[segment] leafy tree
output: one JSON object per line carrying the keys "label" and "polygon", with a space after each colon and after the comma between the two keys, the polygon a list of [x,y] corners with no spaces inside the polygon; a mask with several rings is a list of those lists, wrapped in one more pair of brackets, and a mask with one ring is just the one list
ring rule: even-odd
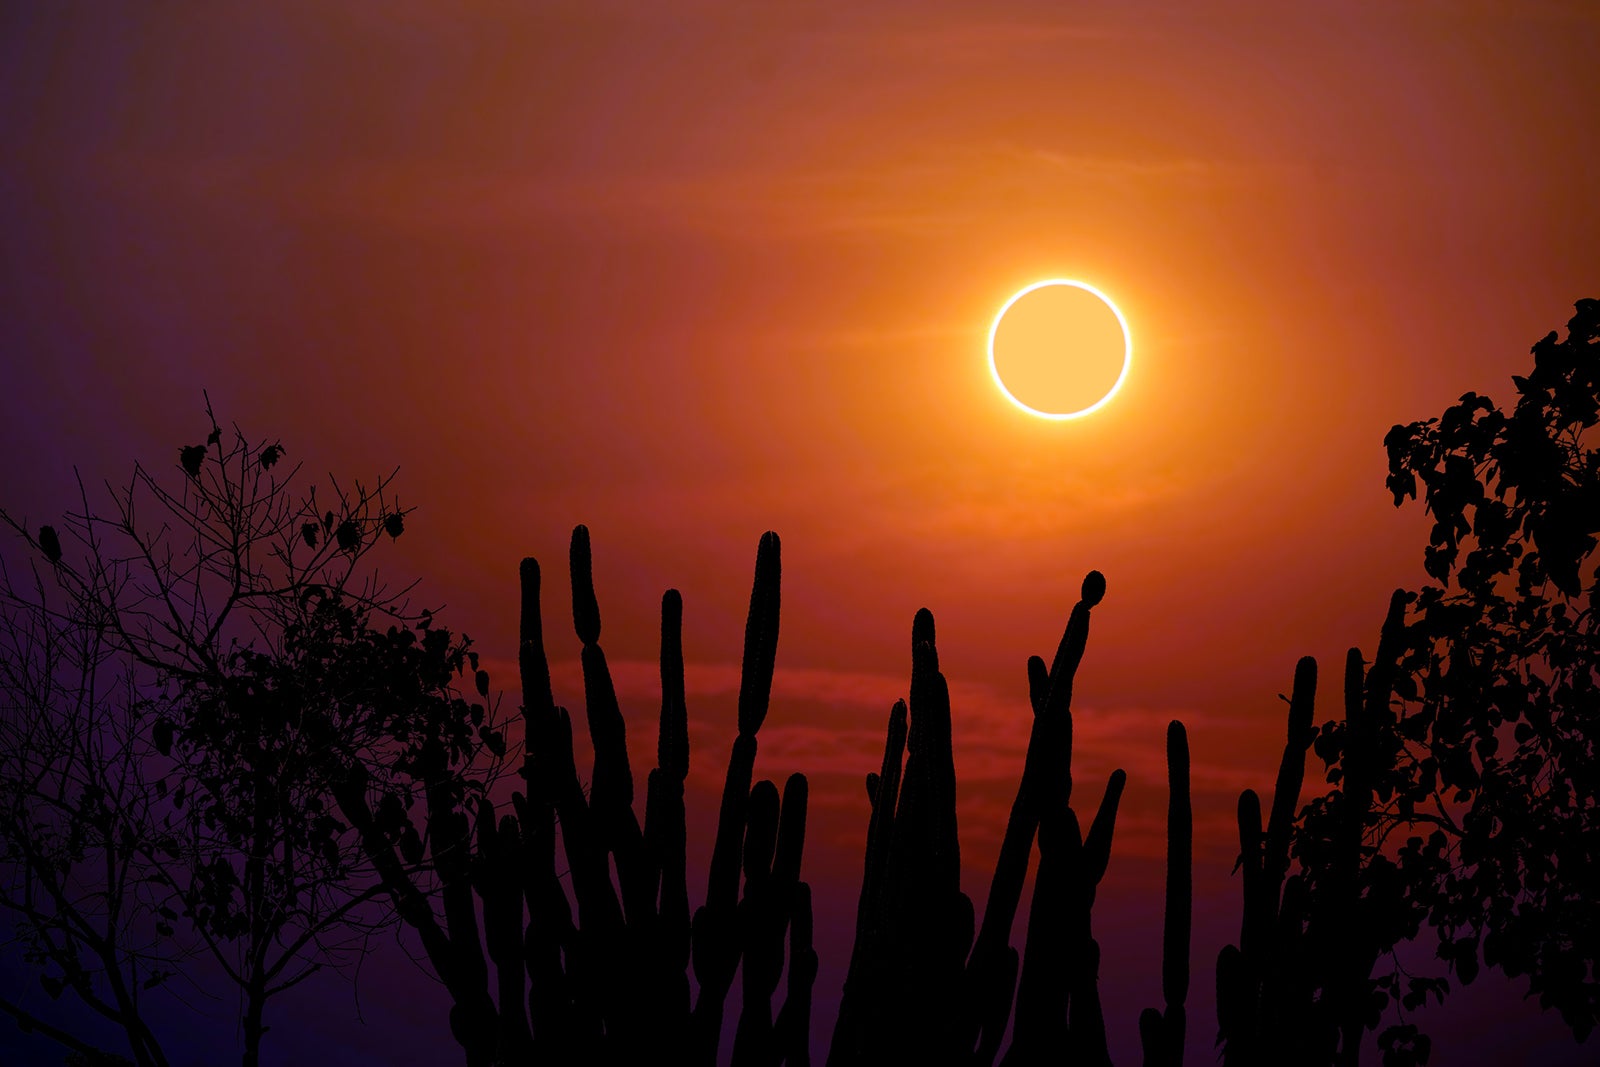
{"label": "leafy tree", "polygon": [[[1438,934],[1438,955],[1461,984],[1471,983],[1485,964],[1528,980],[1528,994],[1558,1012],[1582,1041],[1600,1018],[1596,963],[1600,945],[1600,915],[1590,894],[1600,879],[1600,768],[1595,747],[1600,730],[1596,549],[1600,520],[1600,300],[1579,300],[1564,341],[1553,331],[1533,346],[1534,369],[1513,379],[1519,397],[1509,412],[1470,391],[1438,418],[1395,426],[1385,438],[1394,504],[1420,496],[1433,521],[1423,567],[1436,584],[1396,593],[1372,674],[1386,679],[1348,707],[1346,721],[1324,723],[1313,742],[1335,789],[1303,810],[1295,839],[1313,902],[1308,927],[1345,930],[1342,953],[1365,954],[1361,967],[1322,987],[1351,1009],[1340,1016],[1374,1028],[1391,999],[1407,1010],[1449,989],[1446,977],[1407,975],[1398,964],[1372,975],[1377,958],[1430,922]],[[1426,1063],[1429,1042],[1405,1019],[1382,1035],[1385,1064]],[[1342,1034],[1341,1053],[1351,1063],[1359,1026]],[[1355,679],[1363,666],[1353,652]]]}
{"label": "leafy tree", "polygon": [[[371,765],[385,832],[415,861],[419,884],[429,886],[414,828],[407,837],[408,784],[399,779],[422,690],[480,728],[457,738],[467,763],[505,744],[484,707],[460,700],[452,686],[475,653],[379,582],[366,557],[380,541],[401,535],[405,513],[390,497],[391,476],[320,501],[285,464],[282,444],[249,441],[237,428],[228,442],[213,418],[206,443],[183,447],[171,477],[136,465],[130,482],[98,513],[80,486],[81,511],[37,530],[1,510],[0,519],[35,553],[27,580],[0,572],[0,907],[10,914],[16,947],[51,999],[71,993],[81,1005],[57,1017],[44,1007],[0,1000],[0,1010],[89,1059],[107,1053],[74,1036],[70,1020],[87,1008],[122,1028],[133,1063],[158,1067],[167,1061],[148,1014],[149,992],[198,985],[197,966],[221,971],[240,993],[244,1065],[259,1063],[268,1000],[318,972],[356,959],[371,932],[396,918],[358,832],[341,819],[332,792],[352,764]],[[384,696],[401,685],[405,708]]]}
{"label": "leafy tree", "polygon": [[1424,566],[1438,584],[1420,589],[1410,611],[1407,647],[1396,689],[1404,710],[1390,728],[1402,744],[1393,779],[1396,820],[1432,823],[1448,843],[1453,869],[1435,885],[1429,915],[1441,934],[1440,953],[1463,983],[1472,981],[1481,962],[1529,979],[1529,994],[1557,1010],[1582,1040],[1600,1020],[1596,964],[1600,946],[1600,916],[1589,893],[1600,880],[1600,769],[1595,746],[1600,733],[1600,596],[1595,555],[1600,515],[1600,300],[1579,300],[1564,341],[1553,331],[1533,346],[1532,372],[1512,378],[1519,396],[1509,414],[1470,392],[1438,419],[1393,428],[1385,441],[1396,505],[1419,492],[1434,521]]}

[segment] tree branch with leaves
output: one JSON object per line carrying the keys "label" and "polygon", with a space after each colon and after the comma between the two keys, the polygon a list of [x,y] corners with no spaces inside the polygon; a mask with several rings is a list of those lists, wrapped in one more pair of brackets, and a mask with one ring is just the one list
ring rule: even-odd
{"label": "tree branch with leaves", "polygon": [[[432,612],[409,610],[406,588],[390,590],[368,558],[379,543],[402,534],[406,512],[393,497],[393,475],[320,496],[285,459],[285,446],[222,431],[207,405],[210,430],[204,444],[184,446],[169,471],[136,466],[130,480],[97,509],[80,483],[81,509],[39,529],[1,509],[0,519],[29,558],[0,572],[0,701],[8,710],[0,726],[0,906],[9,912],[24,962],[38,968],[46,995],[74,994],[80,1003],[122,1027],[134,1063],[156,1067],[166,1062],[141,996],[197,989],[201,958],[241,992],[242,1063],[259,1063],[268,1001],[323,969],[340,969],[360,957],[369,936],[396,919],[357,831],[338,816],[328,754],[383,767],[406,743],[393,732],[403,718],[351,693],[382,691],[384,662],[358,653],[376,643],[446,646],[464,664],[468,640],[430,629]],[[67,1031],[27,1005],[0,1006],[40,1032]]]}

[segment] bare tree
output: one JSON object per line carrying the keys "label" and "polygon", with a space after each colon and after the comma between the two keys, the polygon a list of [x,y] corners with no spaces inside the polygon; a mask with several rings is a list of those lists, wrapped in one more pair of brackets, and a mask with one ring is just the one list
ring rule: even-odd
{"label": "bare tree", "polygon": [[[0,1000],[0,1011],[86,1057],[104,1055],[59,1020],[90,1009],[122,1028],[133,1063],[155,1067],[167,1062],[145,1006],[155,989],[186,997],[200,991],[198,968],[221,972],[237,990],[245,1067],[259,1063],[268,1001],[325,968],[338,969],[358,958],[372,932],[396,917],[364,851],[332,801],[328,768],[362,763],[384,783],[405,717],[376,696],[384,680],[359,673],[384,665],[362,648],[427,646],[433,658],[425,689],[444,694],[468,658],[468,641],[431,628],[431,611],[409,611],[406,589],[390,590],[367,559],[379,541],[402,534],[406,512],[392,497],[392,475],[319,497],[286,462],[282,444],[250,441],[235,427],[228,442],[213,417],[207,442],[180,449],[176,470],[154,472],[140,465],[98,512],[80,484],[81,511],[36,529],[0,509],[1,521],[33,555],[26,568],[0,569],[0,906],[12,916],[12,950],[37,971],[47,997],[75,996],[78,1009]],[[410,798],[399,785],[384,801],[386,831],[400,839]]]}

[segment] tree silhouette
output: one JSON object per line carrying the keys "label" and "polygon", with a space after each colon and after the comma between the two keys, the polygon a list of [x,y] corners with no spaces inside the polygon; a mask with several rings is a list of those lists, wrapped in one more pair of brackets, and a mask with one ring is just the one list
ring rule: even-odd
{"label": "tree silhouette", "polygon": [[[530,1062],[632,1064],[673,1056],[709,1067],[717,1060],[726,997],[743,963],[743,1005],[732,1052],[736,1065],[808,1062],[811,990],[816,971],[809,887],[799,879],[807,809],[805,776],[791,775],[781,793],[771,780],[753,782],[757,733],[767,714],[778,637],[780,543],[772,532],[759,541],[746,633],[735,739],[728,765],[704,905],[690,917],[686,883],[684,784],[690,759],[681,636],[682,599],[674,589],[662,596],[661,698],[656,767],[650,773],[642,827],[637,816],[625,725],[603,651],[588,529],[578,526],[569,553],[574,629],[582,647],[586,715],[596,763],[586,792],[575,766],[570,715],[553,701],[540,607],[541,569],[532,557],[521,561],[520,663],[526,790],[512,794],[512,812],[501,812],[461,778],[470,748],[452,749],[441,736],[458,714],[443,704],[420,716],[410,682],[388,689],[400,716],[390,728],[410,722],[410,755],[393,769],[424,796],[424,834],[441,883],[437,907],[404,862],[393,829],[381,826],[368,761],[345,761],[336,796],[404,921],[418,933],[430,965],[451,996],[450,1029],[470,1066]],[[786,998],[775,1019],[771,1003],[784,968],[786,933],[790,959]],[[691,1002],[688,969],[692,967],[700,991]],[[391,677],[390,672],[361,669],[361,677]],[[558,873],[558,843],[567,871]]]}
{"label": "tree silhouette", "polygon": [[[1296,671],[1285,750],[1266,830],[1254,792],[1241,796],[1239,818],[1245,913],[1239,943],[1223,949],[1217,966],[1219,1042],[1228,1067],[1283,1062],[1354,1065],[1364,1031],[1380,1027],[1386,1007],[1398,1003],[1403,1018],[1378,1035],[1385,1067],[1427,1063],[1432,1042],[1404,1013],[1449,992],[1447,976],[1410,974],[1393,959],[1394,948],[1433,925],[1440,958],[1463,985],[1486,964],[1529,979],[1529,995],[1558,1010],[1580,1041],[1594,1029],[1600,1004],[1595,970],[1600,931],[1590,890],[1597,877],[1597,648],[1596,534],[1600,532],[1600,454],[1592,431],[1600,417],[1600,301],[1581,300],[1564,342],[1553,331],[1533,347],[1534,371],[1513,378],[1520,397],[1509,415],[1473,392],[1436,419],[1395,426],[1387,436],[1389,486],[1397,506],[1419,492],[1434,521],[1423,564],[1439,585],[1393,593],[1371,667],[1351,648],[1344,671],[1344,718],[1312,726],[1317,665],[1305,658]],[[1324,761],[1330,790],[1308,802],[1293,821],[1308,746]]]}
{"label": "tree silhouette", "polygon": [[1600,590],[1594,553],[1600,513],[1600,300],[1579,300],[1563,341],[1553,331],[1533,346],[1534,366],[1526,376],[1512,377],[1519,397],[1509,413],[1471,392],[1437,418],[1395,427],[1388,433],[1389,485],[1397,506],[1419,492],[1433,523],[1423,563],[1438,584],[1422,587],[1410,600],[1403,653],[1395,683],[1399,714],[1385,711],[1371,729],[1382,765],[1371,786],[1386,804],[1375,825],[1379,834],[1423,826],[1429,837],[1408,840],[1407,847],[1441,856],[1448,871],[1433,879],[1430,864],[1416,864],[1406,889],[1422,897],[1439,936],[1439,953],[1463,984],[1473,981],[1481,962],[1529,979],[1528,992],[1559,1012],[1580,1040],[1600,1021],[1600,927],[1591,893],[1600,876],[1600,767],[1596,761],[1596,717],[1600,712]]}
{"label": "tree silhouette", "polygon": [[[377,584],[364,563],[378,539],[399,529],[388,480],[319,502],[280,461],[284,448],[224,434],[213,418],[206,443],[181,448],[178,479],[141,467],[99,512],[80,485],[81,511],[37,532],[2,510],[0,519],[36,553],[27,582],[7,567],[0,576],[0,906],[9,914],[24,957],[52,999],[71,993],[83,1007],[122,1027],[133,1063],[158,1067],[168,1061],[147,1014],[150,990],[203,991],[217,971],[239,990],[244,1065],[259,1062],[268,1001],[317,972],[358,958],[368,932],[393,920],[352,831],[334,812],[326,753],[373,759],[396,744],[388,724],[348,713],[336,683],[352,662],[344,648],[381,618],[391,620],[390,639],[410,634],[402,596]],[[70,1012],[55,1023],[43,1009],[3,1001],[0,1010],[88,1059],[109,1054],[74,1035]],[[436,630],[430,645],[443,654],[450,637]]]}
{"label": "tree silhouette", "polygon": [[[688,903],[684,786],[690,758],[678,592],[662,596],[659,730],[640,820],[626,726],[603,650],[588,529],[574,529],[567,559],[594,767],[586,787],[575,764],[571,716],[555,703],[546,656],[538,561],[520,564],[521,744],[502,721],[471,643],[367,578],[362,563],[376,542],[405,532],[385,481],[323,502],[295,491],[282,444],[225,443],[215,421],[206,443],[179,449],[175,489],[141,467],[104,517],[89,508],[37,529],[0,512],[34,557],[29,582],[0,573],[0,898],[42,987],[120,1025],[138,1067],[168,1063],[140,994],[191,978],[201,956],[239,988],[245,1067],[258,1064],[270,997],[365,950],[362,936],[389,921],[409,927],[451,1000],[447,1022],[470,1067],[540,1062],[716,1064],[728,993],[743,981],[731,1057],[735,1067],[808,1065],[815,954],[809,886],[800,878],[809,794],[805,776],[756,781],[757,735],[767,715],[777,648],[781,566],[776,533],[757,546],[735,725],[702,907]],[[1465,984],[1486,964],[1520,977],[1584,1039],[1600,1017],[1594,884],[1599,777],[1594,740],[1600,523],[1600,301],[1583,300],[1565,338],[1545,337],[1509,415],[1471,392],[1439,418],[1395,427],[1385,440],[1395,504],[1420,494],[1434,523],[1423,563],[1437,585],[1392,595],[1371,662],[1350,648],[1343,669],[1343,717],[1315,725],[1316,662],[1297,664],[1271,809],[1247,790],[1237,806],[1244,916],[1216,965],[1220,1058],[1225,1065],[1356,1065],[1362,1040],[1397,1002],[1403,1018],[1379,1034],[1385,1067],[1426,1064],[1432,1045],[1404,1013],[1450,989],[1448,976],[1406,974],[1394,950],[1432,924],[1447,971]],[[888,1060],[980,1067],[1109,1062],[1091,918],[1127,776],[1113,772],[1086,829],[1072,805],[1073,686],[1106,580],[1090,571],[1052,662],[1027,660],[1030,741],[982,916],[961,889],[951,706],[930,611],[912,619],[910,691],[890,712],[881,768],[866,775],[866,845],[854,943],[828,1062],[835,1067]],[[1176,1067],[1186,1044],[1192,897],[1188,734],[1176,721],[1167,730],[1169,793],[1162,1001],[1138,1018],[1146,1067]],[[64,1045],[80,1063],[118,1062],[36,1007],[0,999],[0,1012]],[[1022,949],[1010,944],[1036,836],[1040,853]],[[1308,750],[1324,761],[1328,790],[1300,804]],[[521,790],[495,790],[502,769],[520,764]]]}

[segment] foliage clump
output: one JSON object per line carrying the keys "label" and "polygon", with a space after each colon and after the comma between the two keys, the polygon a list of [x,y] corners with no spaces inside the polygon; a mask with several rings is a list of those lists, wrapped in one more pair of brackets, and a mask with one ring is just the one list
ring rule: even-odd
{"label": "foliage clump", "polygon": [[[1405,612],[1387,697],[1370,703],[1366,722],[1327,722],[1314,742],[1337,792],[1312,803],[1303,815],[1299,842],[1314,866],[1330,808],[1349,807],[1353,773],[1372,801],[1363,822],[1362,893],[1380,948],[1416,936],[1425,919],[1439,934],[1438,956],[1464,985],[1486,965],[1528,980],[1528,995],[1557,1010],[1581,1041],[1600,1022],[1600,920],[1590,893],[1600,877],[1600,775],[1595,742],[1600,715],[1600,592],[1595,554],[1600,514],[1600,300],[1578,301],[1565,340],[1553,331],[1534,345],[1532,372],[1512,377],[1518,399],[1508,411],[1471,391],[1437,418],[1396,426],[1386,435],[1389,489],[1397,506],[1419,496],[1433,521],[1422,563],[1433,584],[1396,595]],[[1443,978],[1402,978],[1399,969],[1371,980],[1377,1009],[1392,999],[1411,1009],[1449,986]],[[1426,1038],[1408,1024],[1387,1033],[1385,1062],[1425,1062]]]}
{"label": "foliage clump", "polygon": [[1600,875],[1596,830],[1600,828],[1600,774],[1595,743],[1600,717],[1600,590],[1595,555],[1600,517],[1600,300],[1579,300],[1564,340],[1553,331],[1533,346],[1532,372],[1513,378],[1519,397],[1508,414],[1472,392],[1435,420],[1395,427],[1385,440],[1396,503],[1419,492],[1434,521],[1424,565],[1438,584],[1421,588],[1410,610],[1407,646],[1397,687],[1404,709],[1389,728],[1406,747],[1392,779],[1400,815],[1428,806],[1448,839],[1455,863],[1430,900],[1430,917],[1441,933],[1441,952],[1463,982],[1472,980],[1481,961],[1528,980],[1543,1007],[1557,1009],[1581,1039],[1600,1021],[1595,965],[1600,949],[1600,920],[1590,894]]}

